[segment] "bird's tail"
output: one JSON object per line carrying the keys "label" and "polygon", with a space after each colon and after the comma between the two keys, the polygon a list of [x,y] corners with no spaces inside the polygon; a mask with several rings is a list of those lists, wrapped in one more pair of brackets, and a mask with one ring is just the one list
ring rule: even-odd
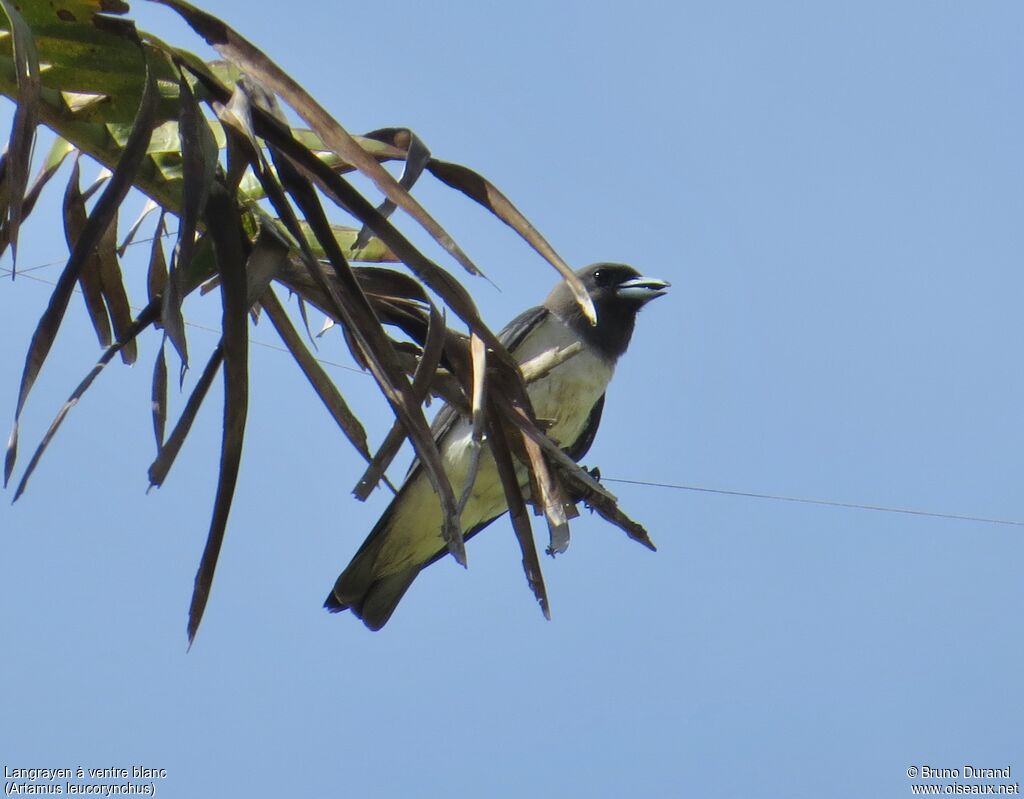
{"label": "bird's tail", "polygon": [[382,561],[381,552],[392,533],[393,524],[397,521],[396,510],[409,488],[408,482],[399,492],[351,561],[337,579],[333,589],[324,603],[324,607],[333,613],[349,609],[372,630],[379,630],[388,621],[399,602],[425,564],[413,563],[397,570],[390,568]]}
{"label": "bird's tail", "polygon": [[366,586],[359,592],[354,592],[351,585],[346,579],[349,569],[338,578],[334,588],[325,601],[324,607],[333,613],[349,609],[369,628],[375,631],[381,629],[389,619],[403,596],[421,570],[422,566],[416,565],[399,572],[361,583]]}

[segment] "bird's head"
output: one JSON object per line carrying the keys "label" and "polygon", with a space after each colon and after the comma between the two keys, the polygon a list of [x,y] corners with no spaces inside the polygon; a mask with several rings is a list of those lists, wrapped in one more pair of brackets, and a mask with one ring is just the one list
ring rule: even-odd
{"label": "bird's head", "polygon": [[631,266],[617,263],[595,263],[576,272],[593,301],[597,315],[596,326],[589,323],[565,280],[556,286],[546,300],[545,306],[578,332],[582,338],[612,360],[616,359],[627,349],[633,330],[636,316],[640,309],[652,300],[665,294],[670,285],[667,281],[645,276]]}

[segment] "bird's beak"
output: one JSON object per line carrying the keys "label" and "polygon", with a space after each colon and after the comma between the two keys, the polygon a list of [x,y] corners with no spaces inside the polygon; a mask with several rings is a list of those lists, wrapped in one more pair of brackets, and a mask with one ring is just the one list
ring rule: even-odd
{"label": "bird's beak", "polygon": [[660,296],[664,295],[671,284],[666,281],[644,276],[639,276],[625,281],[616,288],[616,296],[644,304]]}

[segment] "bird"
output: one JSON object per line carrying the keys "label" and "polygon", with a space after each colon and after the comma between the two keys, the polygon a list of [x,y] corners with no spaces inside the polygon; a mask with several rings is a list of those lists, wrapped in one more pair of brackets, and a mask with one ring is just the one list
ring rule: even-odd
{"label": "bird", "polygon": [[[526,387],[537,419],[547,422],[546,434],[576,462],[591,448],[602,415],[606,391],[617,362],[629,346],[638,312],[650,301],[667,293],[669,282],[645,276],[626,263],[596,263],[576,271],[596,310],[596,323],[590,323],[565,279],[555,286],[542,305],[521,312],[499,334],[499,340],[520,365],[540,355],[581,342],[580,351]],[[419,572],[449,552],[442,536],[442,511],[439,499],[423,468],[416,464],[350,563],[341,573],[323,606],[333,613],[350,610],[371,630],[383,628]],[[456,498],[461,497],[467,480],[474,446],[471,421],[452,406],[444,405],[436,416],[431,429]],[[464,538],[468,540],[509,510],[498,472],[488,447],[480,455],[477,475],[459,519]],[[521,486],[529,485],[525,469],[519,467]]]}

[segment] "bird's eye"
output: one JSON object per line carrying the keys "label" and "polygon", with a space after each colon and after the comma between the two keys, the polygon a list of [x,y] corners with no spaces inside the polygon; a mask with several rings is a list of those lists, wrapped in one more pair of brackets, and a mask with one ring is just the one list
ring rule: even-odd
{"label": "bird's eye", "polygon": [[597,269],[591,274],[597,286],[606,286],[610,284],[612,277],[611,273],[609,271],[602,269]]}

